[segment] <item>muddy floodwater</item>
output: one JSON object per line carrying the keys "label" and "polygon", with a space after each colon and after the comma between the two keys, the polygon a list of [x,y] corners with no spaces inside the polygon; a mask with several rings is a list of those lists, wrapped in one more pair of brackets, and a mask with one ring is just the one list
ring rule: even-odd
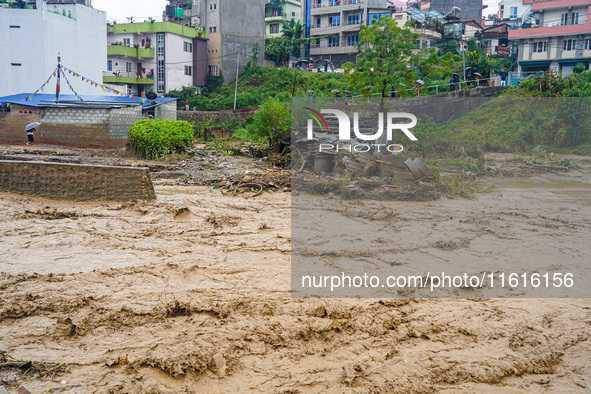
{"label": "muddy floodwater", "polygon": [[[291,299],[291,194],[279,191],[250,198],[225,196],[208,186],[156,186],[158,201],[146,203],[79,203],[52,201],[7,194],[0,194],[0,349],[17,359],[67,363],[70,371],[54,380],[40,379],[22,382],[32,393],[53,392],[78,393],[149,393],[262,392],[310,393],[429,392],[591,392],[591,299],[486,299],[482,298],[432,299],[409,298],[359,299]],[[531,178],[491,179],[499,189],[471,200],[444,197],[436,202],[388,202],[398,213],[397,226],[414,237],[414,250],[450,257],[457,253],[476,255],[492,245],[501,249],[508,243],[534,246],[536,253],[520,255],[533,267],[542,256],[568,259],[582,268],[591,264],[591,176],[588,169],[573,175],[542,175]],[[429,237],[422,237],[424,228],[429,228]]]}

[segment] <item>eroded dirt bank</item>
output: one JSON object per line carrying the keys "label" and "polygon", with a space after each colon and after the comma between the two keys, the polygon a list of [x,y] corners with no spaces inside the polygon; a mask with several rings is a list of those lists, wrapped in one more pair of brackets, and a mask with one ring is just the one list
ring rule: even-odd
{"label": "eroded dirt bank", "polygon": [[[42,379],[22,382],[32,393],[53,392],[80,393],[327,392],[341,393],[450,391],[455,392],[589,392],[591,388],[591,301],[587,299],[441,299],[299,300],[290,298],[290,193],[265,193],[255,198],[231,197],[205,186],[157,186],[158,201],[152,203],[104,204],[67,203],[0,194],[0,348],[16,358],[68,363],[70,372],[53,381]],[[499,191],[470,200],[444,198],[428,203],[390,202],[400,214],[399,221],[434,229],[429,239],[417,238],[417,248],[442,253],[470,252],[480,241],[504,243],[507,230],[525,244],[564,246],[568,255],[588,257],[590,245],[576,243],[591,231],[589,193],[585,186],[561,193],[536,186],[506,183]],[[587,185],[589,171],[560,177]],[[556,200],[556,212],[537,212],[536,200],[542,198],[548,211]],[[527,182],[549,184],[555,178],[544,175]],[[436,241],[454,248],[433,248]],[[448,220],[451,211],[458,226]],[[0,382],[11,377],[0,374]],[[472,225],[480,230],[468,233]],[[471,242],[457,242],[469,236]]]}

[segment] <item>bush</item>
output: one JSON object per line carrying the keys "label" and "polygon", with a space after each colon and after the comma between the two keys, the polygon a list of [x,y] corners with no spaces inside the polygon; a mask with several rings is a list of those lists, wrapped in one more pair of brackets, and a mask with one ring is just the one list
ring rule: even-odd
{"label": "bush", "polygon": [[261,105],[260,109],[255,112],[252,122],[247,127],[247,131],[246,135],[242,134],[242,136],[258,141],[268,141],[270,147],[278,148],[281,140],[289,136],[291,128],[291,118],[290,111],[280,102],[273,98],[269,98]]}
{"label": "bush", "polygon": [[154,160],[159,159],[166,155],[177,152],[192,145],[194,136],[194,130],[190,123],[183,121],[173,121],[158,119],[149,119],[135,122],[130,128],[129,135],[130,146],[133,153],[143,158]]}

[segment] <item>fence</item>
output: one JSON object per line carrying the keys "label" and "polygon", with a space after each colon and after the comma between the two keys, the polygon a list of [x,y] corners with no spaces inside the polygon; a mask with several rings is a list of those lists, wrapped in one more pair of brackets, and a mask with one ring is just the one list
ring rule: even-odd
{"label": "fence", "polygon": [[[500,77],[496,77],[492,78],[469,81],[461,81],[452,85],[448,83],[444,84],[427,86],[421,86],[417,91],[417,87],[393,91],[389,91],[389,98],[400,96],[402,92],[411,92],[411,95],[419,97],[421,96],[452,92],[454,91],[467,89],[471,86],[478,88],[490,86],[501,86],[501,81]],[[355,100],[364,97],[361,95],[351,96],[351,103],[355,105]],[[381,96],[381,93],[374,93],[369,96]]]}

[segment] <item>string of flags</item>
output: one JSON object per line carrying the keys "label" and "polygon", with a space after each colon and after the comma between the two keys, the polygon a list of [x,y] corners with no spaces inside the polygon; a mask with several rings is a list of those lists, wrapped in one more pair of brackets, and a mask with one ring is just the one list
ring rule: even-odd
{"label": "string of flags", "polygon": [[40,92],[38,91],[42,91],[46,85],[48,85],[51,79],[56,76],[57,70],[57,68],[56,68],[43,85],[32,94],[24,99],[20,100],[21,101],[26,101],[31,100]]}
{"label": "string of flags", "polygon": [[[84,82],[88,83],[92,86],[100,87],[104,91],[108,91],[122,97],[129,98],[130,96],[111,88],[85,77],[78,73],[72,70],[62,66],[63,69],[75,77],[79,77]],[[144,104],[147,99],[143,97],[139,97],[134,95],[131,99],[135,100],[139,98]]]}
{"label": "string of flags", "polygon": [[25,101],[32,100],[39,92],[43,90],[46,85],[48,85],[52,78],[57,78],[56,89],[56,103],[59,98],[60,88],[60,84],[59,80],[61,76],[63,76],[71,90],[81,102],[86,103],[78,93],[74,89],[66,76],[66,70],[68,74],[81,79],[84,83],[90,83],[91,86],[100,87],[104,92],[107,91],[119,96],[127,98],[131,97],[134,102],[137,98],[144,104],[148,98],[143,97],[131,96],[106,86],[98,82],[92,80],[60,64],[60,59],[58,56],[58,65],[43,85],[32,94],[21,101]]}
{"label": "string of flags", "polygon": [[86,103],[82,98],[75,90],[72,86],[67,78],[64,70],[62,70],[62,75],[64,79],[68,85],[70,89],[78,99],[79,100],[83,103],[86,104]]}

